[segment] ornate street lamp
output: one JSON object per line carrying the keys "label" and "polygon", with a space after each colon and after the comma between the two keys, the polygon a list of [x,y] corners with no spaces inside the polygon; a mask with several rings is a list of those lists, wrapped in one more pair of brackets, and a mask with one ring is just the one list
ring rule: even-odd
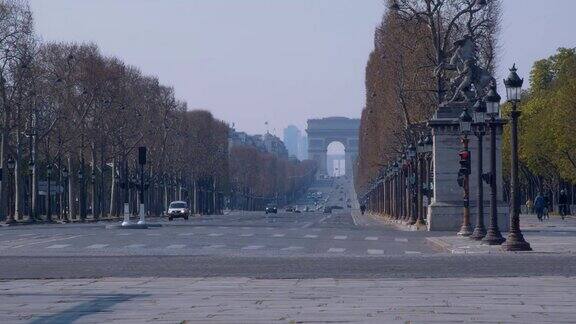
{"label": "ornate street lamp", "polygon": [[460,158],[460,170],[458,175],[459,179],[459,182],[463,188],[464,194],[463,200],[464,204],[463,220],[461,228],[457,235],[464,236],[470,236],[472,233],[470,222],[469,197],[469,185],[470,163],[470,152],[468,148],[469,141],[468,136],[471,132],[471,127],[473,120],[469,113],[467,108],[464,109],[459,118],[460,130],[462,136],[461,141],[463,146],[463,150],[459,152]]}
{"label": "ornate street lamp", "polygon": [[46,194],[47,198],[46,203],[46,218],[47,222],[52,222],[52,208],[51,185],[52,167],[49,163],[46,170],[47,176],[47,190]]}
{"label": "ornate street lamp", "polygon": [[478,163],[477,172],[477,184],[478,188],[477,197],[477,221],[473,233],[470,237],[475,240],[481,240],[486,234],[486,229],[484,223],[484,196],[483,189],[484,191],[483,182],[483,137],[486,132],[485,126],[486,120],[486,104],[481,100],[477,100],[474,106],[473,114],[474,118],[473,129],[478,141],[478,148],[477,159]]}
{"label": "ornate street lamp", "polygon": [[[8,170],[8,174],[9,178],[10,178],[13,171],[15,167],[15,160],[10,157],[9,157],[6,163],[7,165]],[[8,224],[12,224],[16,222],[10,208],[8,208],[7,213],[7,217],[5,223]],[[5,186],[5,188],[9,188],[7,187],[11,184],[8,181],[9,185]]]}
{"label": "ornate street lamp", "polygon": [[410,216],[409,220],[409,224],[412,225],[416,224],[418,217],[418,211],[419,211],[417,199],[417,192],[419,189],[417,185],[418,179],[416,163],[417,147],[411,142],[407,149],[408,165],[409,174],[408,179],[408,187],[409,197],[407,197],[409,202],[409,212]]}
{"label": "ornate street lamp", "polygon": [[66,167],[61,168],[61,174],[63,182],[63,185],[61,184],[63,188],[63,193],[61,194],[65,197],[61,200],[62,202],[61,210],[60,212],[60,216],[62,221],[66,221],[66,216],[65,218],[66,213],[66,209],[67,209],[65,205],[67,200],[66,201],[68,183],[67,178],[69,177],[69,173]]}
{"label": "ornate street lamp", "polygon": [[497,91],[496,85],[494,82],[485,98],[486,107],[487,113],[490,118],[489,122],[490,130],[490,171],[488,174],[488,181],[490,185],[490,213],[489,224],[486,235],[482,240],[482,242],[490,245],[501,245],[505,240],[502,236],[498,226],[497,193],[497,187],[496,178],[497,172],[496,167],[496,142],[497,122],[496,118],[498,118],[500,114],[500,102],[501,98]]}
{"label": "ornate street lamp", "polygon": [[516,66],[511,67],[509,77],[503,81],[506,87],[507,97],[508,101],[512,103],[511,120],[511,181],[510,185],[511,191],[510,195],[511,199],[510,204],[511,208],[510,215],[510,229],[504,249],[510,251],[532,251],[529,243],[525,241],[520,229],[519,219],[520,209],[519,195],[518,174],[518,119],[521,113],[517,109],[517,105],[521,99],[521,91],[523,83],[523,79],[518,76]]}

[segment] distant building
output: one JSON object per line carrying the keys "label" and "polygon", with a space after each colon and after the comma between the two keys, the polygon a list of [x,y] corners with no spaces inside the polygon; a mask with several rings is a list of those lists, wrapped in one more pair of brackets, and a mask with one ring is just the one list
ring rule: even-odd
{"label": "distant building", "polygon": [[233,147],[240,146],[249,146],[257,148],[261,152],[267,152],[277,156],[281,158],[288,158],[288,151],[285,146],[283,142],[278,137],[273,135],[269,133],[262,135],[250,135],[244,132],[239,132],[231,128],[229,132],[229,150]]}
{"label": "distant building", "polygon": [[299,157],[299,149],[301,136],[301,132],[295,125],[290,125],[284,129],[283,134],[284,139],[284,143],[288,151],[289,156]]}
{"label": "distant building", "polygon": [[308,140],[307,136],[302,136],[299,141],[298,154],[297,156],[299,160],[307,160],[308,158]]}

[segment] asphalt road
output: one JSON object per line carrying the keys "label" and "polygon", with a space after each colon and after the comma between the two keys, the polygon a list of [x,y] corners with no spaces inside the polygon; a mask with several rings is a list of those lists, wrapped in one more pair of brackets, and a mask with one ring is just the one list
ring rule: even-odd
{"label": "asphalt road", "polygon": [[[53,225],[37,225],[0,228],[0,278],[75,278],[155,276],[170,277],[238,277],[266,278],[419,278],[555,275],[572,275],[576,270],[576,256],[561,254],[452,255],[435,251],[425,238],[448,233],[399,231],[374,221],[367,221],[355,210],[346,208],[330,214],[316,212],[265,214],[261,212],[235,212],[225,215],[172,221],[154,220],[164,226],[142,230],[106,229],[106,223]],[[324,192],[323,198],[328,205],[344,202],[351,196],[349,180],[340,179],[314,188]],[[300,204],[312,204],[304,199]]]}

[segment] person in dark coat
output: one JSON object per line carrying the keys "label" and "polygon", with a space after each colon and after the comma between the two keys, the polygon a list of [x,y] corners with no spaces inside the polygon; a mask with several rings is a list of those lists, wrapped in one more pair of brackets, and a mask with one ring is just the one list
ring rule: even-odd
{"label": "person in dark coat", "polygon": [[546,203],[544,198],[539,192],[534,201],[534,209],[537,215],[539,221],[542,221],[544,216],[544,211]]}
{"label": "person in dark coat", "polygon": [[564,221],[565,216],[570,214],[570,212],[568,204],[568,197],[565,190],[561,190],[559,197],[558,204],[559,202],[559,211],[562,218]]}

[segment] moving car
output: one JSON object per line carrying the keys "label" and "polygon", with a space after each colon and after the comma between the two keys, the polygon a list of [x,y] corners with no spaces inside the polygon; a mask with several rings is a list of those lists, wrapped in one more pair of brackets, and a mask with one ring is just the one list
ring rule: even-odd
{"label": "moving car", "polygon": [[276,214],[277,212],[277,207],[273,206],[268,206],[267,208],[266,206],[265,213],[267,214],[272,213]]}
{"label": "moving car", "polygon": [[186,220],[188,220],[190,213],[187,203],[184,201],[174,201],[170,203],[168,210],[168,217],[169,221],[170,221],[175,218],[183,218]]}

